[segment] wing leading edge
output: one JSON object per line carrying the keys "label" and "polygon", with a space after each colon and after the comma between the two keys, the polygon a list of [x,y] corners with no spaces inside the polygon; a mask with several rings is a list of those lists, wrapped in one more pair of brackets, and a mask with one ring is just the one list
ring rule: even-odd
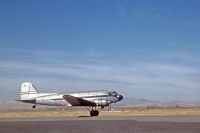
{"label": "wing leading edge", "polygon": [[69,95],[64,95],[63,98],[69,103],[73,106],[96,106],[96,104],[97,103],[93,102],[87,100],[81,99],[83,98],[76,97]]}

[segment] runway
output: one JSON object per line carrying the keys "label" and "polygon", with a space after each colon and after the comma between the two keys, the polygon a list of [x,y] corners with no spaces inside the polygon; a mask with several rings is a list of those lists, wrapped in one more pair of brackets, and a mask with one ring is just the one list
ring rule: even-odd
{"label": "runway", "polygon": [[61,121],[14,121],[0,122],[0,132],[3,133],[57,133],[61,132],[72,133],[123,133],[199,133],[200,131],[200,123],[198,122],[178,122],[150,121],[146,121],[124,120],[63,120]]}
{"label": "runway", "polygon": [[82,110],[74,108],[75,109],[62,110],[58,109],[46,110],[16,110],[0,111],[0,133],[58,133],[62,132],[71,133],[130,133],[200,133],[200,109],[198,108],[179,109],[175,108],[163,109],[132,109],[128,108],[124,109],[117,109],[113,111],[101,111],[100,117],[90,117],[87,110]]}

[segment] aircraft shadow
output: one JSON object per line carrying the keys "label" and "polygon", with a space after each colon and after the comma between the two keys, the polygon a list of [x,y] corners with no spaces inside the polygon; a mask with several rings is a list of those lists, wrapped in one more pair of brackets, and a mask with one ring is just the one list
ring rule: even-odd
{"label": "aircraft shadow", "polygon": [[77,116],[82,118],[83,117],[92,117],[90,116]]}

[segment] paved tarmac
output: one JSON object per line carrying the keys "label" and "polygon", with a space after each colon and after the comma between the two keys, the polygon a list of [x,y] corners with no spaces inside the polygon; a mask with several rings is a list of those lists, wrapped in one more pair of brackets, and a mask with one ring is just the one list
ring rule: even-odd
{"label": "paved tarmac", "polygon": [[147,121],[125,120],[97,120],[91,119],[93,120],[72,120],[50,121],[5,121],[0,122],[0,133],[59,133],[63,132],[70,133],[200,133],[200,122],[183,122],[151,121]]}

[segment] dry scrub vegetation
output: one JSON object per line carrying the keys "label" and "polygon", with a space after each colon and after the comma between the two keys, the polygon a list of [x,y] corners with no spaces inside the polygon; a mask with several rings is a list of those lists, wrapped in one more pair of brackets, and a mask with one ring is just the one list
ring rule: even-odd
{"label": "dry scrub vegetation", "polygon": [[[109,111],[106,110],[108,109],[100,110],[100,116],[179,116],[192,115],[196,115],[200,116],[200,108],[119,108],[117,109],[113,109]],[[39,118],[58,117],[64,117],[83,116],[89,116],[89,113],[87,109],[83,108],[71,108],[69,109],[41,109],[21,110],[14,110],[0,111],[0,119],[13,118],[35,118],[35,117]]]}

